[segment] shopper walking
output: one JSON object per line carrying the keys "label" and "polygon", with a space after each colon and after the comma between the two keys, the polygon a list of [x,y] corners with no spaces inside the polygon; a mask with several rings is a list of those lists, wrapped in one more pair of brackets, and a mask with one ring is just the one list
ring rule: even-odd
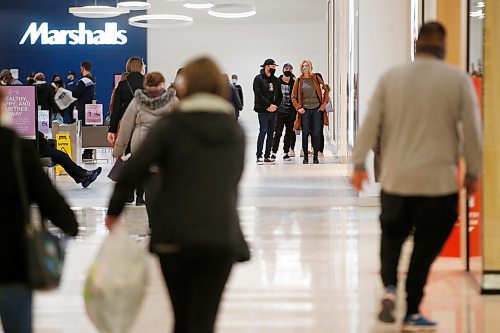
{"label": "shopper walking", "polygon": [[422,26],[416,46],[417,54],[415,62],[392,69],[383,76],[377,87],[357,138],[353,159],[355,170],[351,181],[357,190],[361,190],[368,177],[365,168],[365,159],[369,150],[376,146],[379,135],[381,140],[381,196],[382,212],[380,216],[382,233],[381,244],[381,275],[385,290],[379,319],[385,322],[395,322],[393,311],[395,306],[398,264],[402,245],[412,232],[414,246],[406,279],[407,307],[402,327],[403,331],[435,330],[438,325],[422,315],[419,309],[430,268],[446,241],[457,219],[457,208],[458,188],[456,178],[459,156],[463,152],[467,165],[465,184],[469,194],[474,193],[481,170],[481,133],[477,103],[471,82],[465,73],[444,63],[446,32],[440,23],[428,23]]}
{"label": "shopper walking", "polygon": [[238,119],[240,111],[242,110],[242,105],[237,89],[231,84],[229,80],[229,76],[224,73],[220,75],[222,79],[226,83],[228,88],[227,99],[233,106],[234,108],[236,121]]}
{"label": "shopper walking", "polygon": [[318,156],[320,145],[320,139],[323,123],[327,122],[326,105],[329,100],[329,94],[321,77],[313,73],[313,66],[311,61],[305,60],[300,64],[301,74],[294,86],[292,93],[292,101],[298,113],[297,118],[302,130],[302,147],[304,154],[303,164],[308,164],[308,137],[311,133],[313,148],[313,164],[319,164]]}
{"label": "shopper walking", "polygon": [[4,177],[0,193],[0,210],[2,214],[2,223],[0,223],[0,264],[3,268],[0,272],[0,313],[3,329],[6,333],[32,333],[32,290],[27,286],[28,278],[26,251],[24,210],[21,197],[20,186],[15,175],[17,174],[25,180],[26,193],[31,203],[36,203],[42,215],[48,219],[70,236],[76,236],[78,227],[75,217],[68,205],[55,189],[41,166],[36,152],[32,144],[21,139],[12,131],[5,127],[9,127],[7,113],[4,107],[5,92],[0,87],[0,154],[3,158],[0,168],[1,173],[10,177]]}
{"label": "shopper walking", "polygon": [[[276,162],[271,157],[271,152],[273,141],[273,135],[276,124],[278,107],[281,103],[282,97],[281,85],[280,81],[275,75],[277,65],[273,59],[267,59],[262,66],[260,74],[256,76],[253,82],[253,89],[255,97],[254,102],[254,111],[258,113],[259,125],[259,133],[257,143],[257,150],[256,154],[257,160],[257,164],[270,163]],[[264,159],[263,156],[264,141],[266,142]]]}
{"label": "shopper walking", "polygon": [[292,141],[292,136],[294,132],[294,122],[296,115],[296,111],[291,100],[291,95],[295,82],[292,72],[293,68],[291,64],[288,63],[283,66],[283,75],[280,76],[281,89],[283,98],[278,110],[277,121],[275,129],[271,158],[276,160],[276,155],[278,151],[280,141],[282,136],[283,130],[285,127],[284,143],[283,147],[284,153],[283,158],[284,162],[292,160],[288,154],[290,150]]}
{"label": "shopper walking", "polygon": [[[120,124],[125,112],[135,95],[135,91],[143,89],[145,71],[146,67],[142,58],[134,56],[128,59],[126,65],[126,70],[128,74],[125,80],[120,81],[115,90],[113,102],[113,111],[110,118],[110,123],[108,131],[108,141],[113,147],[115,145],[118,133],[121,125]],[[135,191],[135,202],[137,206],[141,206],[145,204],[143,185],[141,183]],[[127,200],[127,203],[134,203],[134,190],[132,190]],[[131,152],[130,141],[124,154],[127,154]],[[132,138],[129,134],[128,139]]]}
{"label": "shopper walking", "polygon": [[238,185],[243,169],[245,144],[243,130],[234,119],[234,109],[225,99],[228,86],[221,80],[219,68],[209,59],[201,58],[188,63],[184,72],[184,97],[177,110],[162,118],[150,132],[141,148],[128,162],[120,176],[110,203],[106,224],[111,229],[118,223],[128,192],[148,176],[151,167],[156,166],[159,172],[155,195],[151,200],[151,250],[158,255],[175,314],[175,333],[195,332],[200,333],[212,333],[222,293],[234,262],[249,260],[249,251],[240,229],[237,209],[236,209]]}

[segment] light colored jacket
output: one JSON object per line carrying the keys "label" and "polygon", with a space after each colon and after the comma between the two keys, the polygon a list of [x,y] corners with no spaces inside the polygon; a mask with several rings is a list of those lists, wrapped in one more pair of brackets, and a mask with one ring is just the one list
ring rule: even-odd
{"label": "light colored jacket", "polygon": [[467,176],[475,180],[481,174],[482,146],[480,119],[476,97],[470,78],[462,71],[452,67],[437,59],[418,57],[415,62],[392,69],[382,77],[377,87],[357,138],[353,156],[355,170],[364,170],[366,154],[375,146],[379,135],[381,140],[381,187],[386,193],[403,196],[443,196],[458,192],[457,171],[459,157],[463,155],[467,164]]}
{"label": "light colored jacket", "polygon": [[134,97],[127,108],[121,121],[118,135],[113,152],[115,158],[121,157],[124,153],[130,141],[131,143],[131,152],[134,154],[146,137],[149,131],[156,123],[162,117],[173,110],[179,101],[174,88],[169,88],[157,97],[151,97],[141,90],[136,90]]}

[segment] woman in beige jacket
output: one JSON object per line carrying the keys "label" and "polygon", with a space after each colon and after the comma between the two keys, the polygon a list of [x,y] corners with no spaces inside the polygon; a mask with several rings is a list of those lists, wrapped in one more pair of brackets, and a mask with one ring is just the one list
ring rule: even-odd
{"label": "woman in beige jacket", "polygon": [[123,117],[120,123],[120,128],[113,152],[114,158],[119,158],[123,156],[129,142],[131,142],[131,149],[132,155],[137,151],[149,131],[161,117],[172,111],[178,102],[174,88],[166,88],[165,79],[161,73],[157,72],[150,72],[145,77],[143,90],[137,90],[134,97],[127,108]]}

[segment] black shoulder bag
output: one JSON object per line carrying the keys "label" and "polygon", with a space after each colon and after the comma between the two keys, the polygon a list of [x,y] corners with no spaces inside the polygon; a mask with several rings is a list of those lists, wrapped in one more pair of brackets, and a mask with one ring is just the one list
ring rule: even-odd
{"label": "black shoulder bag", "polygon": [[14,147],[14,158],[15,174],[18,186],[21,204],[23,210],[24,240],[27,260],[26,264],[27,278],[26,282],[28,287],[34,290],[42,290],[46,291],[55,289],[59,286],[62,274],[65,252],[63,240],[50,233],[47,229],[43,219],[41,220],[40,227],[36,226],[31,220],[31,208],[27,191],[26,183],[24,179],[23,168],[21,154],[21,144],[20,139],[15,138]]}

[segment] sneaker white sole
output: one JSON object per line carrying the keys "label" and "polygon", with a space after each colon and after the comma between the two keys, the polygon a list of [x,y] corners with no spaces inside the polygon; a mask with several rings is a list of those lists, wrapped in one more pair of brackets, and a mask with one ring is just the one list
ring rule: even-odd
{"label": "sneaker white sole", "polygon": [[401,332],[437,332],[438,329],[437,326],[430,327],[426,326],[418,326],[409,324],[405,324],[403,323],[402,325]]}

